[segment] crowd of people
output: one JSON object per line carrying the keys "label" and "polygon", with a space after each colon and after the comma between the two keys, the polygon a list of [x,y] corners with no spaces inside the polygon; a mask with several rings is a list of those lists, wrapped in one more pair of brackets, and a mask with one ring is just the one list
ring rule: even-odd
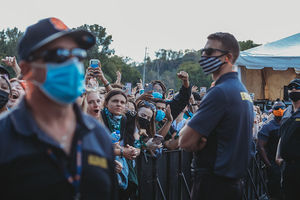
{"label": "crowd of people", "polygon": [[[239,54],[238,43],[232,35],[227,33],[216,33],[210,35],[199,62],[205,74],[212,74],[215,81],[206,94],[198,92],[198,87],[190,84],[188,72],[180,71],[177,75],[182,82],[179,91],[168,90],[162,81],[154,80],[144,86],[142,81],[132,88],[122,84],[122,74],[117,70],[117,82],[109,83],[101,69],[101,62],[95,67],[90,65],[85,71],[81,61],[86,57],[86,51],[95,44],[95,38],[90,32],[83,30],[71,31],[61,20],[54,18],[48,18],[28,27],[18,46],[19,59],[18,64],[15,57],[7,57],[1,60],[16,72],[18,78],[12,78],[5,67],[0,66],[0,199],[137,199],[139,186],[135,159],[142,153],[160,159],[163,149],[173,150],[180,147],[194,152],[194,159],[192,163],[193,184],[192,189],[192,199],[241,199],[243,186],[242,179],[245,175],[250,158],[251,145],[252,139],[257,143],[258,151],[266,165],[274,170],[268,170],[269,192],[283,195],[280,189],[280,166],[275,162],[277,147],[280,136],[278,132],[285,104],[277,100],[269,113],[261,113],[258,107],[254,106],[249,94],[232,69],[233,65]],[[277,159],[289,155],[284,151]],[[292,86],[300,86],[300,82],[293,82]],[[270,177],[276,172],[276,176]]]}

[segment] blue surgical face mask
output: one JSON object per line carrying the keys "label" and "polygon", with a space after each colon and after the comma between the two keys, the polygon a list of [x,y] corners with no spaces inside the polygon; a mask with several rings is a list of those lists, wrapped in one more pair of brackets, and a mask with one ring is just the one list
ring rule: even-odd
{"label": "blue surgical face mask", "polygon": [[157,113],[155,119],[157,121],[162,121],[165,117],[165,113],[161,110],[157,110]]}
{"label": "blue surgical face mask", "polygon": [[[84,80],[84,68],[83,63],[79,62],[78,58],[72,58],[62,63],[46,63],[46,78],[44,83],[38,83],[37,81],[33,81],[33,84],[37,85],[45,95],[55,102],[62,105],[67,105],[73,103],[83,92],[85,87]],[[34,63],[33,66],[36,67],[41,68],[41,66]]]}
{"label": "blue surgical face mask", "polygon": [[153,94],[152,92],[153,98],[157,98],[162,99],[163,95],[161,93],[157,92],[153,92]]}

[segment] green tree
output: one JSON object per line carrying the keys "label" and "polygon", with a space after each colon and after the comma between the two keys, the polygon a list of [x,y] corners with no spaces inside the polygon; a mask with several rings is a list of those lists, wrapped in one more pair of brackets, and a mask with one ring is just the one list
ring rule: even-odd
{"label": "green tree", "polygon": [[238,42],[240,47],[240,51],[242,51],[256,47],[261,45],[262,44],[257,44],[252,41],[252,40],[249,40],[245,41],[240,41]]}
{"label": "green tree", "polygon": [[[137,84],[135,83],[138,83],[140,78],[142,77],[139,71],[137,70],[129,64],[127,62],[130,60],[127,58],[120,57],[116,55],[110,58],[110,62],[114,64],[116,69],[115,73],[118,69],[121,72],[122,76],[121,83],[124,84],[128,82],[133,84],[133,86]],[[116,73],[115,74],[116,76]]]}

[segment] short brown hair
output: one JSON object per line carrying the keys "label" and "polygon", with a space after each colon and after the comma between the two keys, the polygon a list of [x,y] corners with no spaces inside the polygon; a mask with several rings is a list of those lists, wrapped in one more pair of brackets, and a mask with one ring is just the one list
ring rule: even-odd
{"label": "short brown hair", "polygon": [[222,50],[223,50],[227,51],[233,55],[233,63],[231,64],[234,64],[237,59],[239,55],[240,50],[238,42],[235,37],[231,34],[230,33],[216,32],[217,33],[210,34],[207,38],[207,39],[216,40],[220,41],[222,44]]}
{"label": "short brown hair", "polygon": [[126,100],[126,104],[128,101],[128,99],[125,93],[121,90],[116,88],[117,89],[113,89],[108,92],[105,98],[105,103],[109,103],[108,102],[113,96],[118,95],[120,94],[124,96]]}

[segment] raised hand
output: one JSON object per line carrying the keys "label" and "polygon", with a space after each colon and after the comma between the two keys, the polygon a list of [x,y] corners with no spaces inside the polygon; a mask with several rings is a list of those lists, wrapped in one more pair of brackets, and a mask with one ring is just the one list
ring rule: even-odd
{"label": "raised hand", "polygon": [[192,92],[197,92],[198,87],[196,86],[192,86]]}
{"label": "raised hand", "polygon": [[8,55],[5,59],[1,59],[1,61],[5,63],[7,66],[12,67],[18,77],[21,73],[21,70],[17,63],[15,56],[13,57],[8,57]]}
{"label": "raised hand", "polygon": [[140,91],[141,90],[143,89],[143,84],[142,79],[140,79],[140,83],[137,83],[137,85]]}
{"label": "raised hand", "polygon": [[166,110],[166,117],[169,122],[173,122],[173,118],[171,114],[171,112],[170,105],[167,105]]}
{"label": "raised hand", "polygon": [[184,71],[179,71],[181,72],[177,73],[178,78],[184,81],[188,81],[189,76],[188,73],[187,73]]}
{"label": "raised hand", "polygon": [[117,78],[116,83],[120,84],[121,82],[121,78],[122,76],[120,72],[118,71],[115,73],[117,74]]}

